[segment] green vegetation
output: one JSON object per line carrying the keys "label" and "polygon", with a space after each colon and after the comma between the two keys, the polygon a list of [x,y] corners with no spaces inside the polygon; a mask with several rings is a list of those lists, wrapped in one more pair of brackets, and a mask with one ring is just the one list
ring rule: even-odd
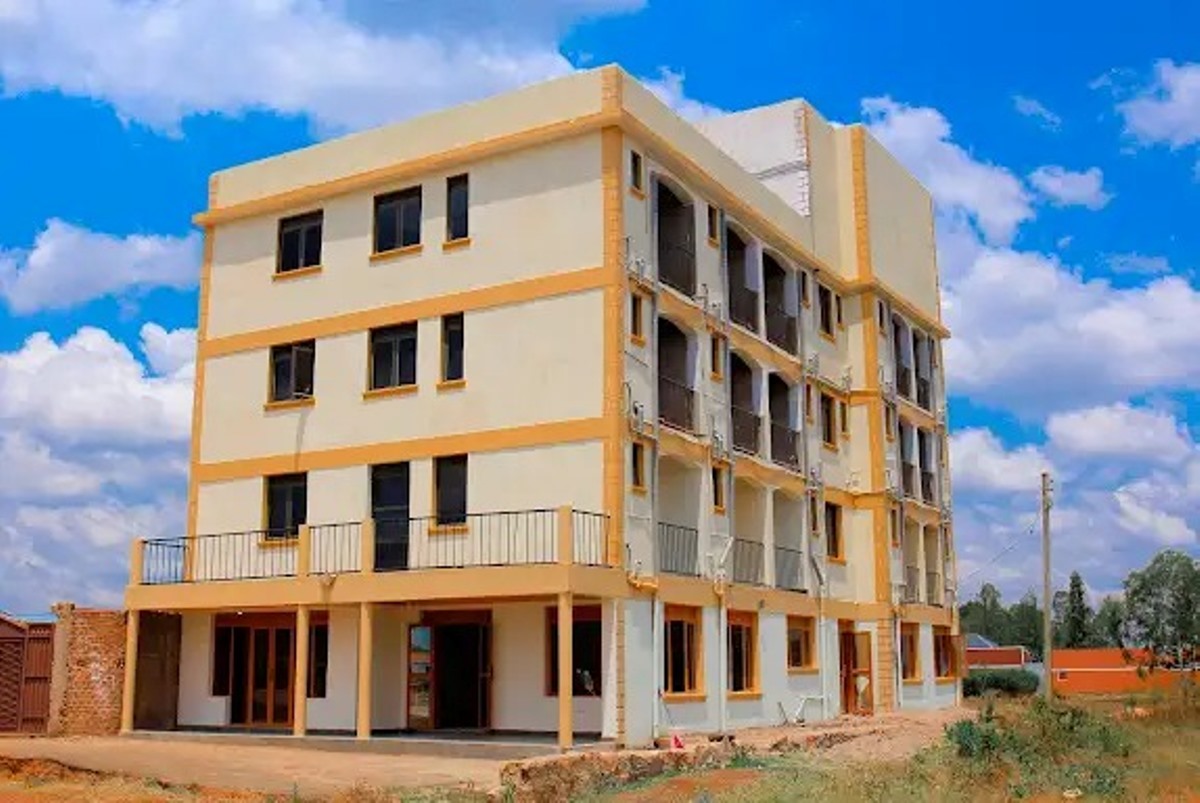
{"label": "green vegetation", "polygon": [[969,697],[979,697],[990,691],[1014,696],[1035,694],[1038,689],[1040,680],[1037,674],[1023,669],[972,669],[963,681],[963,695]]}

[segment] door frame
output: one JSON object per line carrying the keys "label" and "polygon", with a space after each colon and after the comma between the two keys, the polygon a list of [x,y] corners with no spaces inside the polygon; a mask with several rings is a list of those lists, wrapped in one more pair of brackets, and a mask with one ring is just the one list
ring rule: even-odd
{"label": "door frame", "polygon": [[[437,691],[439,679],[435,629],[447,625],[479,625],[485,634],[486,648],[481,654],[484,664],[479,675],[481,697],[486,695],[486,707],[480,712],[485,721],[477,730],[490,732],[493,728],[495,699],[494,688],[494,673],[496,642],[491,609],[449,609],[443,610],[422,611],[419,621],[410,627],[418,626],[431,628],[429,652],[430,676],[430,724],[429,731],[441,730],[437,724]],[[409,716],[411,709],[412,686],[410,681],[406,689],[406,723],[411,727]],[[412,653],[412,642],[410,636],[406,641],[405,655],[408,669],[411,669]]]}

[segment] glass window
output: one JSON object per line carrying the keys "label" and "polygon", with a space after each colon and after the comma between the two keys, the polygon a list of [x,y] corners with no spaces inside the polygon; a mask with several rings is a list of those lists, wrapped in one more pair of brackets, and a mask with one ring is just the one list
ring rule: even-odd
{"label": "glass window", "polygon": [[376,254],[404,247],[416,245],[421,242],[421,220],[422,198],[421,187],[419,186],[375,197],[375,216],[374,249]]}
{"label": "glass window", "polygon": [[372,330],[370,337],[371,347],[371,389],[378,389],[416,384],[417,334],[417,326],[414,322],[396,326]]}
{"label": "glass window", "polygon": [[315,361],[315,341],[310,341],[274,346],[271,351],[272,372],[271,377],[271,401],[286,401],[313,397]]}
{"label": "glass window", "polygon": [[469,237],[468,217],[469,205],[469,179],[467,174],[447,178],[447,240],[452,241]]}
{"label": "glass window", "polygon": [[279,475],[266,478],[267,513],[266,538],[275,538],[284,539],[297,537],[300,525],[306,524],[307,492],[307,475],[303,473]]}
{"label": "glass window", "polygon": [[285,273],[307,267],[320,266],[321,255],[323,212],[319,211],[280,220],[279,224],[277,265],[275,270],[279,273]]}
{"label": "glass window", "polygon": [[458,455],[435,458],[437,525],[465,524],[467,519],[467,455]]}
{"label": "glass window", "polygon": [[443,381],[461,380],[464,376],[464,315],[460,313],[442,317],[442,351],[443,355],[442,374]]}

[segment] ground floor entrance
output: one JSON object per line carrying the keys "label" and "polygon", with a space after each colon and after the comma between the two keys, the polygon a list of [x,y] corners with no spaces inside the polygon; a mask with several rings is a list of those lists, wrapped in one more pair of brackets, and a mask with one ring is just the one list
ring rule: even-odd
{"label": "ground floor entrance", "polygon": [[292,726],[296,636],[296,616],[289,614],[260,614],[247,615],[219,615],[215,622],[213,684],[214,693],[227,694],[229,699],[229,725],[262,728],[284,728]]}
{"label": "ground floor entrance", "polygon": [[842,713],[866,715],[873,713],[872,675],[872,655],[871,632],[855,632],[855,623],[850,620],[839,620],[839,677],[842,706]]}
{"label": "ground floor entrance", "polygon": [[409,628],[408,661],[408,725],[410,730],[486,730],[491,728],[492,628],[490,610],[434,612],[424,614],[421,623]]}

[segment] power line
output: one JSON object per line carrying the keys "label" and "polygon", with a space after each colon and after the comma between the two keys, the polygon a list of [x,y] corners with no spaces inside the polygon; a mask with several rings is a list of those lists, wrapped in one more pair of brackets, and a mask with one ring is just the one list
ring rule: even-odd
{"label": "power line", "polygon": [[977,574],[994,564],[1001,558],[1016,548],[1022,539],[1032,535],[1033,531],[1039,520],[1039,516],[1036,513],[1031,519],[1029,524],[1025,532],[1015,538],[1002,549],[986,562],[975,569],[964,577],[960,578],[960,585],[965,583]]}

